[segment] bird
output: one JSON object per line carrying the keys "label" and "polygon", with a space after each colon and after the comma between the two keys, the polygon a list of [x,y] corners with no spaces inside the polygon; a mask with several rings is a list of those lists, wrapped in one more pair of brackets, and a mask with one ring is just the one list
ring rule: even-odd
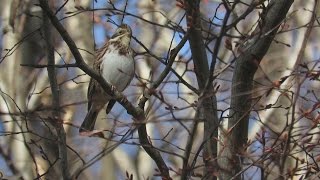
{"label": "bird", "polygon": [[[96,50],[93,65],[93,69],[103,77],[110,85],[114,87],[121,92],[125,90],[132,80],[134,76],[135,70],[135,65],[133,55],[133,51],[130,45],[131,38],[132,32],[131,28],[126,24],[121,24],[117,29],[111,37],[100,49]],[[97,81],[92,78],[90,78],[87,94],[88,104],[88,111],[79,129],[79,133],[90,132],[94,130],[95,123],[97,119],[98,114],[104,107],[107,103],[106,112],[107,115],[111,110],[116,101],[108,94],[104,91]]]}

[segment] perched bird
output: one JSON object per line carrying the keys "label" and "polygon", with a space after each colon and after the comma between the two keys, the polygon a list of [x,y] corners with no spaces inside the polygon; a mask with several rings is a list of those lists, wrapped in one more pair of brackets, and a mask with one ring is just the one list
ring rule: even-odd
{"label": "perched bird", "polygon": [[[132,32],[129,26],[123,23],[115,32],[112,36],[109,41],[104,44],[102,48],[98,49],[95,53],[95,60],[93,64],[93,69],[98,72],[99,72],[102,77],[119,91],[121,92],[129,85],[133,78],[135,70],[135,68],[133,56],[133,52],[130,46],[130,43]],[[87,95],[88,101],[88,112],[79,130],[80,133],[85,132],[92,131],[94,127],[98,114],[103,107],[108,103],[106,110],[107,115],[111,110],[116,101],[112,97],[106,93],[104,91],[97,81],[91,78],[89,84]]]}

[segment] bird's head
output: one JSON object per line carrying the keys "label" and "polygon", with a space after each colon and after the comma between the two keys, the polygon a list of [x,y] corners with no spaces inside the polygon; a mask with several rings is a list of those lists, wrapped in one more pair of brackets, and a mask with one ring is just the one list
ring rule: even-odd
{"label": "bird's head", "polygon": [[129,46],[131,37],[132,36],[132,32],[130,27],[126,24],[123,24],[119,26],[119,27],[112,36],[110,40],[113,41],[119,41],[123,44],[127,46]]}

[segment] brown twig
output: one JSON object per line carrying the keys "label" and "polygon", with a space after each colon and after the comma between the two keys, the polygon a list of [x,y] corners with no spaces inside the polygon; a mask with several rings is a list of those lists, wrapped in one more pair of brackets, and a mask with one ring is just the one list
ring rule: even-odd
{"label": "brown twig", "polygon": [[64,129],[63,124],[61,120],[60,109],[60,89],[57,80],[56,68],[54,66],[55,62],[54,57],[54,48],[52,44],[53,43],[51,29],[51,24],[48,18],[44,12],[43,25],[43,29],[45,38],[46,46],[46,54],[48,62],[47,70],[52,94],[52,105],[53,109],[52,114],[52,121],[50,121],[53,125],[55,128],[57,135],[57,140],[58,138],[57,144],[59,155],[60,169],[64,180],[70,179],[70,177],[68,165],[67,150],[66,137],[66,133]]}
{"label": "brown twig", "polygon": [[[284,177],[286,172],[285,169],[285,163],[287,159],[290,148],[292,132],[294,128],[296,112],[297,102],[299,98],[300,94],[301,87],[304,82],[307,78],[308,77],[304,77],[304,79],[300,81],[300,76],[299,74],[295,77],[296,87],[296,92],[294,95],[293,99],[291,117],[291,121],[289,125],[288,133],[288,137],[284,148],[284,153],[281,159],[280,165],[280,171]],[[313,13],[309,22],[309,26],[308,26],[306,31],[304,37],[298,56],[295,62],[295,67],[299,72],[300,65],[302,62],[303,57],[305,54],[306,47],[307,45],[313,29],[313,25],[315,22],[317,17],[315,13]],[[318,0],[315,0],[314,6],[312,12],[316,12],[318,4]]]}

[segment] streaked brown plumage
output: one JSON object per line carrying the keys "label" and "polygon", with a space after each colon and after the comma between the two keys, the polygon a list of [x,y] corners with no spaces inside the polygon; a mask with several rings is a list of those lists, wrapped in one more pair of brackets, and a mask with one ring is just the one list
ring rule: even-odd
{"label": "streaked brown plumage", "polygon": [[[98,72],[104,79],[118,90],[122,92],[130,83],[133,78],[134,74],[134,68],[133,53],[130,44],[131,34],[131,30],[129,26],[123,23],[116,31],[108,42],[104,44],[104,46],[96,51],[95,55],[96,55],[94,64],[93,65],[93,69]],[[88,101],[88,112],[79,130],[80,133],[93,130],[98,115],[101,109],[108,103],[106,110],[107,115],[110,112],[115,102],[109,95],[105,93],[98,83],[98,82],[91,78],[89,84],[87,95]]]}

